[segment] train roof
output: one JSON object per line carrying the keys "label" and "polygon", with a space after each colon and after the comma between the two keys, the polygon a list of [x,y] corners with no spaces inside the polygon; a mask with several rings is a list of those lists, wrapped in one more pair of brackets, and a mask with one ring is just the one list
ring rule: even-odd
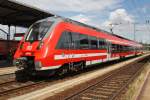
{"label": "train roof", "polygon": [[[115,34],[113,34],[107,31],[103,30],[99,28],[94,27],[80,22],[72,20],[72,19],[67,18],[63,18],[65,21],[73,23],[84,27],[87,27],[96,31],[101,32],[105,34],[107,34],[107,36],[112,36],[111,40],[110,41],[115,43],[118,44],[118,42],[121,44],[131,45],[134,46],[141,47],[142,45],[137,42],[126,38]],[[118,40],[119,38],[119,41],[116,41],[114,40]]]}
{"label": "train roof", "polygon": [[54,20],[58,22],[63,21],[71,23],[77,25],[89,28],[90,29],[94,30],[101,33],[107,40],[112,42],[113,43],[118,44],[125,45],[129,46],[127,45],[132,46],[141,47],[142,45],[134,41],[123,37],[115,34],[113,34],[104,30],[91,26],[77,21],[71,20],[73,19],[66,18],[59,16],[52,16],[54,17],[49,17],[39,21],[38,22],[43,21],[47,20],[45,21],[51,20],[49,21]]}

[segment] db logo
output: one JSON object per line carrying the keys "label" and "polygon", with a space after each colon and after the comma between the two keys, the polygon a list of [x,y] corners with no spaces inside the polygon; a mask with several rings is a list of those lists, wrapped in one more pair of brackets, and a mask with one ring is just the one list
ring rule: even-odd
{"label": "db logo", "polygon": [[32,46],[27,46],[27,50],[31,50],[32,48]]}

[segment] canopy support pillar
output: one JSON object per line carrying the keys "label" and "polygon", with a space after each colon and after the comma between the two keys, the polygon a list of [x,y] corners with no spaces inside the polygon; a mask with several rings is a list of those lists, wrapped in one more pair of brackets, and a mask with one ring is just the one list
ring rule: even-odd
{"label": "canopy support pillar", "polygon": [[10,25],[8,25],[8,29],[7,40],[10,40]]}

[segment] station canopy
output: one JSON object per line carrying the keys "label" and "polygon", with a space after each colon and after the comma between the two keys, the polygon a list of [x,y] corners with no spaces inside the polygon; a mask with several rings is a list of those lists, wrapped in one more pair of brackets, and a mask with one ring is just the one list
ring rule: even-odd
{"label": "station canopy", "polygon": [[45,11],[43,11],[40,9],[26,5],[22,3],[20,3],[14,0],[0,0],[0,24],[7,25],[11,25],[24,27],[28,27],[33,23],[36,21],[47,17],[54,16],[54,15]]}

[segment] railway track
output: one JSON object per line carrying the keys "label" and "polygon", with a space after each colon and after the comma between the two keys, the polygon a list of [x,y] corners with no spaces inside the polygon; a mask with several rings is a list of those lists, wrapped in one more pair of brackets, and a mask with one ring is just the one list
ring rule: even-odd
{"label": "railway track", "polygon": [[0,95],[4,95],[10,93],[8,92],[12,92],[16,90],[20,90],[24,88],[30,87],[34,85],[42,83],[44,81],[34,82],[30,81],[23,83],[22,83],[15,81],[11,81],[9,82],[5,82],[7,83],[0,84]]}
{"label": "railway track", "polygon": [[11,74],[6,74],[0,75],[0,84],[2,84],[6,82],[10,82],[14,80],[15,80],[15,73],[9,73]]}
{"label": "railway track", "polygon": [[37,81],[30,81],[24,82],[22,83],[15,80],[13,81],[11,81],[0,84],[0,99],[7,99],[7,98],[16,96],[21,95],[25,93],[27,93],[31,91],[31,89],[35,89],[36,91],[36,89],[41,87],[42,86],[47,84],[48,82],[43,81],[45,80]]}
{"label": "railway track", "polygon": [[[16,96],[27,93],[32,91],[33,90],[40,89],[37,87],[44,87],[51,84],[55,83],[59,83],[56,81],[60,81],[58,82],[70,79],[73,77],[76,77],[76,74],[71,75],[71,78],[69,73],[69,75],[66,75],[65,79],[63,75],[63,80],[61,76],[61,78],[56,77],[48,79],[47,78],[42,80],[36,80],[32,79],[34,80],[31,79],[31,81],[25,80],[25,81],[26,82],[19,82],[15,80],[15,73],[10,73],[12,74],[8,74],[0,75],[0,97],[1,95],[0,99],[3,98],[7,98]],[[80,72],[78,73],[82,73],[90,71],[92,69],[88,69]],[[118,62],[119,61],[113,61],[115,62],[111,62],[111,64],[114,64]],[[107,63],[105,64],[102,65],[104,66],[108,66],[109,64]],[[32,87],[34,89],[29,89]],[[97,69],[96,66],[95,68]],[[21,80],[23,80],[24,81],[22,78]],[[20,92],[21,90],[21,94]],[[93,69],[94,71],[94,68]],[[67,77],[68,76],[70,77]]]}
{"label": "railway track", "polygon": [[25,79],[25,81],[21,79],[21,81],[13,80],[8,81],[1,83],[0,84],[0,100],[4,100],[12,97],[18,96],[34,91],[45,87],[51,85],[62,82],[63,81],[68,80],[72,77],[68,77],[61,79],[63,78],[55,77],[50,78],[44,77],[46,78],[42,77],[44,78],[33,78],[32,80],[32,78],[28,80]]}
{"label": "railway track", "polygon": [[7,74],[4,74],[0,75],[0,78],[6,77],[10,77],[15,76],[15,73],[11,73]]}
{"label": "railway track", "polygon": [[[96,83],[95,83],[91,85],[86,88],[79,90],[81,91],[76,92],[73,94],[65,98],[65,100],[86,100],[112,100],[116,99],[123,94],[123,92],[129,84],[130,83],[134,80],[137,75],[141,72],[144,67],[143,67],[147,61],[150,61],[150,56],[149,56],[142,60],[127,66],[117,70],[118,71],[113,72],[109,74],[104,78]],[[120,100],[119,98],[118,100]]]}
{"label": "railway track", "polygon": [[[6,99],[17,96],[27,93],[43,88],[47,86],[49,86],[55,84],[71,79],[80,76],[78,75],[72,75],[74,76],[67,75],[71,77],[66,77],[62,79],[63,78],[54,77],[49,79],[35,80],[31,80],[24,82],[19,82],[15,80],[10,81],[2,83],[0,83],[0,99]],[[82,75],[83,73],[84,72],[90,71],[90,69],[86,71],[85,69],[82,73],[81,71]],[[108,66],[107,62],[106,64],[102,65],[104,66]],[[115,62],[111,63],[114,64],[114,63]],[[96,68],[97,70],[97,67]]]}

